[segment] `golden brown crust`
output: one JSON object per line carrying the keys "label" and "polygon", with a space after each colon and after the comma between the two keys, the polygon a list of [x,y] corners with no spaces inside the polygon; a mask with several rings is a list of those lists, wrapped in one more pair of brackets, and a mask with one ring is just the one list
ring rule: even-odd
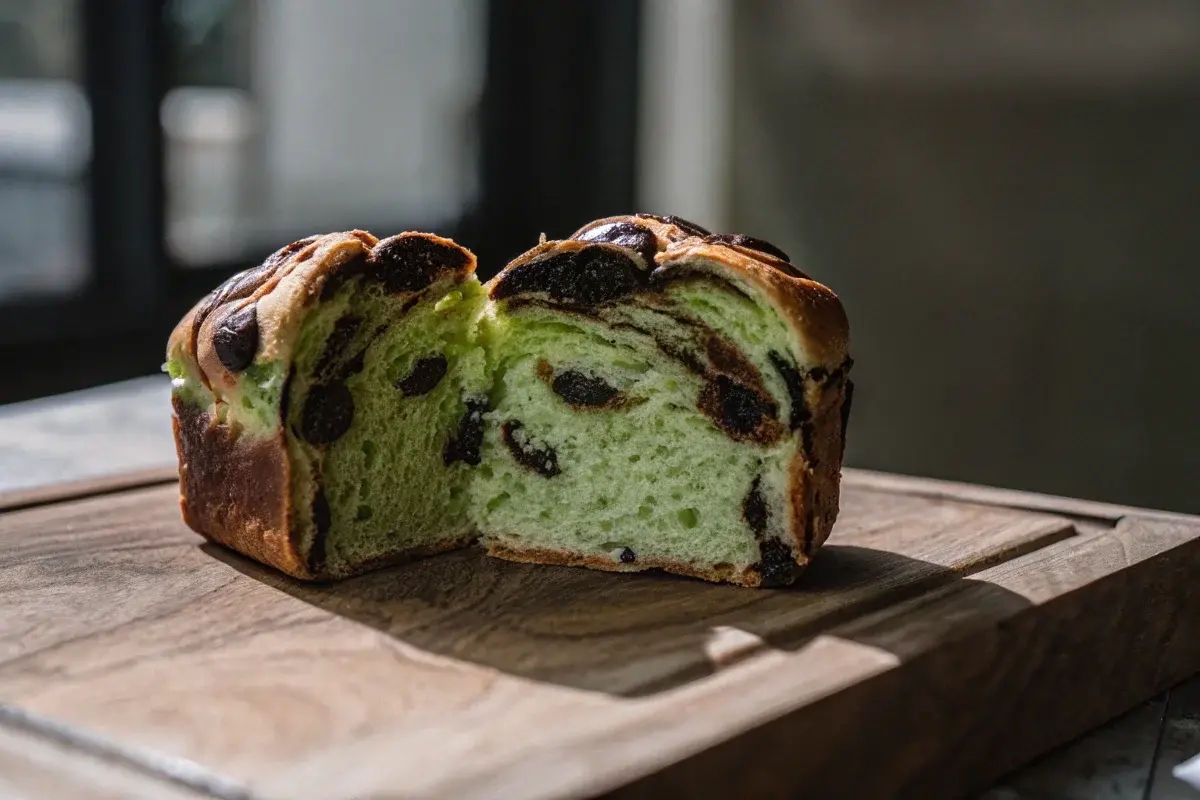
{"label": "golden brown crust", "polygon": [[[213,335],[232,315],[251,307],[257,327],[256,353],[261,359],[288,363],[304,314],[340,270],[372,261],[382,248],[415,235],[460,249],[452,241],[424,234],[405,233],[382,242],[362,230],[300,240],[272,255],[262,266],[235,277],[195,305],[173,331],[167,354],[212,392],[214,405],[205,409],[176,396],[174,430],[180,459],[181,507],[187,524],[203,535],[301,579],[322,579],[330,575],[309,565],[305,551],[312,546],[308,513],[296,514],[292,508],[291,467],[284,431],[255,437],[221,421],[220,405],[242,376],[221,362]],[[788,471],[788,521],[784,528],[797,564],[803,567],[826,538],[837,516],[844,429],[843,407],[847,402],[848,322],[836,294],[791,266],[777,248],[756,240],[710,234],[683,219],[638,216],[600,219],[583,227],[568,241],[544,242],[513,261],[487,286],[490,293],[504,276],[551,253],[575,253],[594,247],[639,256],[626,260],[622,280],[651,293],[676,279],[706,273],[764,299],[777,309],[793,333],[795,358],[804,374],[809,416]],[[764,582],[757,565],[699,567],[683,562],[645,557],[631,564],[541,548],[520,548],[493,542],[489,554],[515,561],[583,566],[610,571],[657,569],[712,581],[759,587]],[[467,531],[462,537],[355,566],[351,574],[465,545],[474,537]],[[475,271],[475,259],[465,250],[469,260],[453,271],[460,280]],[[612,242],[614,225],[624,238]]]}
{"label": "golden brown crust", "polygon": [[[386,251],[415,238],[452,248],[464,257],[452,267],[429,266],[422,278],[430,285],[449,278],[463,280],[475,271],[475,256],[450,240],[430,234],[407,232],[381,241],[363,230],[310,237],[293,243],[271,255],[262,265],[234,276],[196,304],[175,327],[168,344],[168,354],[198,385],[188,398],[178,392],[173,398],[173,425],[180,468],[181,508],[185,522],[199,534],[306,581],[331,577],[322,565],[312,566],[306,553],[313,546],[309,508],[298,514],[293,506],[292,465],[283,425],[263,434],[253,434],[235,423],[221,421],[232,417],[227,410],[244,375],[221,362],[213,332],[235,313],[252,305],[256,329],[252,354],[256,360],[289,363],[303,317],[331,281],[371,265],[386,269]],[[464,544],[472,537],[465,535],[437,546],[393,554],[385,560],[391,564]],[[355,572],[381,565],[377,563],[356,568]],[[374,278],[386,282],[390,276],[382,273]],[[285,402],[288,387],[281,390]]]}
{"label": "golden brown crust", "polygon": [[186,524],[201,535],[298,578],[311,579],[311,574],[291,532],[290,467],[282,430],[272,437],[250,437],[214,420],[211,413],[177,396],[173,400],[173,426],[179,460],[181,510]]}
{"label": "golden brown crust", "polygon": [[839,513],[840,501],[840,480],[844,446],[843,409],[847,400],[848,380],[844,376],[830,385],[818,385],[811,393],[816,395],[812,422],[811,447],[812,464],[799,450],[789,464],[789,501],[791,521],[789,528],[795,539],[796,549],[805,555],[812,556],[826,541]]}
{"label": "golden brown crust", "polygon": [[597,556],[585,556],[570,552],[536,547],[523,548],[492,540],[487,547],[488,555],[515,562],[591,568],[597,570],[619,572],[635,572],[658,569],[674,574],[720,583],[725,582],[756,589],[762,585],[762,576],[752,568],[741,568],[730,565],[715,565],[710,570],[677,560],[646,557],[631,563],[624,563]]}

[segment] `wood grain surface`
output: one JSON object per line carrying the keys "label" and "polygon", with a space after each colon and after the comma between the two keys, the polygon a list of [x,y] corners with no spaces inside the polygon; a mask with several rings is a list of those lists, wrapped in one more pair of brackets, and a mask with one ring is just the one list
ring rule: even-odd
{"label": "wood grain surface", "polygon": [[1200,668],[1200,599],[1189,578],[1200,566],[1200,522],[1058,509],[1043,499],[966,503],[940,484],[848,474],[842,518],[809,575],[793,590],[757,591],[655,575],[622,575],[500,562],[468,550],[330,585],[302,585],[200,540],[180,523],[174,486],[152,486],[11,510],[0,517],[0,698],[14,708],[116,746],[116,759],[151,780],[162,764],[194,764],[173,784],[217,796],[308,797],[547,797],[678,792],[699,796],[951,796],[986,787],[988,781],[1152,696]]}

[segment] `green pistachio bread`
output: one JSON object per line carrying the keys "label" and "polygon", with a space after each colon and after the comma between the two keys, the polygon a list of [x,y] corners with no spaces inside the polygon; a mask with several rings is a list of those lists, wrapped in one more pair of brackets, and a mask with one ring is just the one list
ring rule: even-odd
{"label": "green pistachio bread", "polygon": [[475,324],[484,300],[471,253],[447,239],[410,232],[381,241],[359,231],[300,240],[270,256],[263,265],[230,279],[202,301],[179,323],[169,342],[167,368],[173,379],[176,441],[180,459],[181,504],[185,521],[201,534],[299,578],[343,577],[385,563],[465,545],[475,537],[466,497],[472,464],[477,463],[481,426],[480,406],[490,388],[483,351],[475,341]]}
{"label": "green pistachio bread", "polygon": [[713,235],[684,220],[637,215],[596,221],[565,241],[545,242],[518,258],[486,286],[492,305],[485,320],[494,379],[480,468],[470,487],[481,540],[492,555],[515,560],[629,571],[650,568],[749,586],[789,584],[825,539],[836,517],[848,391],[847,322],[835,295],[791,266],[786,255],[768,243],[742,236]]}
{"label": "green pistachio bread", "polygon": [[797,270],[777,247],[742,235],[714,235],[679,218],[638,215],[596,221],[564,241],[544,242],[515,260],[485,286],[478,285],[473,255],[446,239],[412,232],[379,242],[361,231],[299,241],[220,287],[182,320],[169,345],[185,521],[204,535],[300,578],[335,577],[480,540],[490,554],[513,560],[626,571],[656,569],[752,587],[790,584],[827,536],[837,514],[840,470],[850,395],[847,321],[835,294]]}

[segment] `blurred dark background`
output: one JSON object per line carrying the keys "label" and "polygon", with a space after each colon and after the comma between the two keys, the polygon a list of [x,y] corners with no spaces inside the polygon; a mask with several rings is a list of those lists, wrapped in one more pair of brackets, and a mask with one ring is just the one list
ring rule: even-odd
{"label": "blurred dark background", "polygon": [[707,226],[767,237],[840,293],[851,317],[858,389],[847,455],[852,465],[1200,512],[1196,358],[1200,351],[1200,146],[1200,2],[1021,0],[998,2],[817,0],[0,0],[0,403],[71,390],[157,371],[170,327],[200,295],[277,247],[309,233],[358,227],[383,235],[418,227],[453,236],[479,254],[483,278],[545,233],[561,237],[593,217],[636,210],[678,214]]}

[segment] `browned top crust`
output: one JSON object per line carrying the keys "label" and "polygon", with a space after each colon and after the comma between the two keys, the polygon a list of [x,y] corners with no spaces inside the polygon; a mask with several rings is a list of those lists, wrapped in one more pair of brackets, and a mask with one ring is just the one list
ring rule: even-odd
{"label": "browned top crust", "polygon": [[177,359],[217,395],[237,382],[240,373],[254,360],[285,360],[290,357],[304,310],[318,298],[331,296],[335,289],[355,274],[380,283],[386,292],[418,291],[447,278],[462,280],[475,271],[475,256],[451,240],[425,233],[407,232],[382,240],[365,231],[357,230],[303,238],[273,253],[261,265],[235,275],[196,304],[174,329],[168,344],[168,357]]}
{"label": "browned top crust", "polygon": [[760,291],[779,311],[793,332],[804,361],[835,369],[847,359],[849,344],[849,323],[841,302],[833,291],[826,286],[806,276],[787,262],[755,249],[706,237],[702,239],[690,238],[677,243],[658,256],[652,280],[668,282],[675,277],[700,272],[750,285]]}
{"label": "browned top crust", "polygon": [[329,577],[324,565],[311,557],[317,541],[307,520],[316,503],[305,498],[297,515],[294,470],[282,425],[249,434],[222,412],[235,397],[241,372],[257,360],[290,362],[304,313],[319,299],[331,297],[350,277],[377,284],[388,294],[414,294],[441,280],[464,281],[476,268],[475,256],[450,240],[424,233],[403,233],[381,241],[361,230],[305,238],[282,248],[257,267],[235,275],[202,300],[178,324],[169,340],[168,355],[188,374],[193,386],[202,383],[212,397],[179,391],[173,398],[174,430],[179,459],[182,513],[187,524],[199,533],[300,579]]}
{"label": "browned top crust", "polygon": [[763,240],[738,234],[712,234],[694,223],[675,217],[637,214],[599,219],[580,228],[567,240],[545,241],[513,260],[485,286],[494,301],[521,295],[532,296],[567,305],[586,308],[638,292],[656,290],[677,279],[706,274],[760,296],[776,307],[793,332],[799,362],[834,370],[847,359],[849,327],[845,311],[834,292],[793,265],[781,249]]}

